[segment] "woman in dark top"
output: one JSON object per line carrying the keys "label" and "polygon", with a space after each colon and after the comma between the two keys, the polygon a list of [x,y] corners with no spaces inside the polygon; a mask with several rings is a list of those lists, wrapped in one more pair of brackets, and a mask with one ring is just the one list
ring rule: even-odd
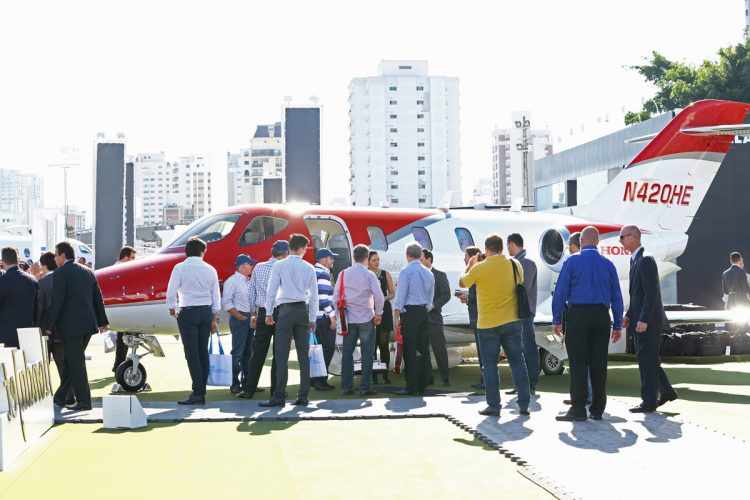
{"label": "woman in dark top", "polygon": [[[392,278],[387,271],[380,269],[380,260],[378,252],[372,250],[369,255],[368,264],[369,270],[375,273],[379,281],[385,300],[381,324],[376,327],[376,345],[380,352],[380,361],[384,362],[388,368],[390,358],[389,343],[390,335],[393,330],[393,315],[390,301],[395,297],[395,291]],[[383,377],[385,383],[391,383],[388,374],[388,369],[386,369]],[[374,382],[378,384],[377,374],[373,373]]]}

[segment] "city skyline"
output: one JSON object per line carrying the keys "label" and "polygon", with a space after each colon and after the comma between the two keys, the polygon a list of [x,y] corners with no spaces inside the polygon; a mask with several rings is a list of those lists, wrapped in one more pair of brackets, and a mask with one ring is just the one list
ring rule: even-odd
{"label": "city skyline", "polygon": [[[217,209],[226,204],[226,153],[247,142],[256,125],[277,114],[284,95],[302,99],[318,95],[321,105],[321,161],[323,202],[348,195],[348,187],[334,181],[348,169],[347,86],[352,77],[369,73],[381,59],[425,59],[434,73],[454,75],[460,79],[462,192],[467,199],[477,179],[490,175],[491,132],[495,125],[504,127],[513,109],[530,109],[540,127],[551,129],[556,152],[560,141],[579,142],[622,125],[621,111],[636,109],[652,92],[626,64],[638,64],[654,49],[690,63],[713,57],[717,49],[740,41],[745,20],[742,1],[725,0],[708,10],[676,9],[680,2],[633,2],[613,7],[585,1],[573,6],[531,2],[527,5],[495,5],[447,14],[440,3],[382,4],[364,24],[337,8],[297,3],[263,7],[263,18],[279,21],[259,24],[252,34],[239,29],[246,18],[262,14],[255,9],[180,5],[179,9],[157,4],[148,7],[50,3],[41,19],[26,5],[11,5],[4,18],[11,21],[0,33],[0,43],[22,49],[2,53],[0,61],[12,77],[0,82],[0,168],[21,170],[45,177],[45,205],[63,205],[58,188],[63,173],[45,167],[60,162],[59,148],[74,146],[80,150],[80,166],[72,170],[71,199],[90,213],[94,140],[98,131],[126,133],[128,154],[161,150],[172,156],[204,154],[217,182]],[[255,53],[252,65],[240,65],[244,52],[258,40],[284,38],[267,54]],[[562,20],[574,18],[613,20],[571,32]],[[501,64],[468,55],[495,47]],[[383,24],[396,36],[382,37]],[[506,50],[521,42],[525,51]],[[182,22],[171,22],[176,11]]]}

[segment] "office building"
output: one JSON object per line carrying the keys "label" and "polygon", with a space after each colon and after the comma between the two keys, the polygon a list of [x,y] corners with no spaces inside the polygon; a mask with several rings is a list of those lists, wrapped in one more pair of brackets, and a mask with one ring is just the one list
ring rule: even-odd
{"label": "office building", "polygon": [[456,206],[461,204],[461,170],[459,148],[459,101],[458,78],[429,75],[427,61],[381,61],[378,76],[355,78],[350,82],[350,202],[356,206],[433,207],[445,205]]}
{"label": "office building", "polygon": [[281,122],[268,125],[258,125],[248,147],[242,148],[239,153],[227,153],[228,193],[228,206],[269,202],[264,196],[264,179],[279,179],[283,178]]}
{"label": "office building", "polygon": [[745,0],[745,28],[744,32],[746,40],[750,38],[750,0]]}
{"label": "office building", "polygon": [[163,152],[136,154],[133,159],[135,175],[136,217],[137,225],[155,226],[165,224],[165,207],[179,207],[181,216],[179,223],[184,224],[209,214],[212,210],[212,197],[211,172],[205,157],[201,155],[188,155],[170,159]]}
{"label": "office building", "polygon": [[43,183],[42,178],[35,175],[23,173],[16,170],[0,169],[0,215],[0,223],[23,225],[30,225],[32,221],[32,215],[34,210],[42,207]]}
{"label": "office building", "polygon": [[283,164],[283,198],[285,202],[299,202],[315,204],[320,204],[321,200],[320,131],[320,120],[321,108],[314,102],[310,105],[294,105],[286,104],[283,109],[283,141],[284,145]]}
{"label": "office building", "polygon": [[519,111],[512,114],[512,128],[494,129],[492,141],[492,180],[493,202],[499,205],[511,205],[515,202],[524,205],[534,205],[534,175],[535,161],[552,153],[552,142],[549,131],[532,128],[530,112]]}

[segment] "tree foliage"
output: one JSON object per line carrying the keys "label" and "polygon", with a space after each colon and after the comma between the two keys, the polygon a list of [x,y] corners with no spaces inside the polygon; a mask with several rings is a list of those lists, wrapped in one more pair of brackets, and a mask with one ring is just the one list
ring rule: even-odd
{"label": "tree foliage", "polygon": [[644,103],[642,109],[637,112],[628,112],[625,116],[626,125],[645,120],[656,114],[670,110],[684,107],[695,101],[703,99],[720,99],[750,102],[750,40],[740,44],[718,50],[718,61],[705,60],[699,65],[690,65],[669,60],[663,55],[654,51],[646,63],[632,68],[641,74],[645,80],[655,85],[657,89],[656,95]]}

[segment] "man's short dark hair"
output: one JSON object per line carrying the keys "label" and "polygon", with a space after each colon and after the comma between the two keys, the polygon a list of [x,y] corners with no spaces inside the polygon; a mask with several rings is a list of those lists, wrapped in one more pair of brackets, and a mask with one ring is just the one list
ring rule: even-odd
{"label": "man's short dark hair", "polygon": [[132,247],[130,246],[125,246],[120,250],[119,259],[121,260],[125,258],[129,258],[138,252]]}
{"label": "man's short dark hair", "polygon": [[68,241],[64,241],[58,243],[55,247],[55,251],[57,255],[61,255],[65,257],[66,260],[71,260],[75,258],[75,252],[72,245]]}
{"label": "man's short dark hair", "polygon": [[469,246],[464,249],[465,252],[469,257],[470,258],[476,255],[481,254],[481,250],[479,247],[475,246]]}
{"label": "man's short dark hair", "polygon": [[18,264],[18,253],[16,249],[12,247],[3,247],[1,253],[1,257],[3,262],[10,265],[14,265]]}
{"label": "man's short dark hair", "polygon": [[428,260],[432,263],[434,262],[434,257],[432,252],[428,249],[423,249],[422,252],[424,258]]}
{"label": "man's short dark hair", "polygon": [[742,256],[740,252],[735,251],[730,254],[730,260],[732,263],[736,263],[740,262],[741,259],[742,261]]}
{"label": "man's short dark hair", "polygon": [[353,252],[353,257],[355,262],[360,263],[367,261],[370,256],[370,252],[369,247],[363,244],[359,244],[354,247]]}
{"label": "man's short dark hair", "polygon": [[500,253],[503,249],[503,242],[502,237],[496,234],[488,236],[485,240],[485,247],[486,249],[496,253]]}
{"label": "man's short dark hair", "polygon": [[291,235],[289,239],[289,246],[291,251],[296,251],[300,249],[309,245],[309,240],[305,235],[296,233]]}
{"label": "man's short dark hair", "polygon": [[41,265],[45,266],[49,271],[56,270],[57,266],[54,253],[50,252],[44,252],[40,257],[39,261]]}
{"label": "man's short dark hair", "polygon": [[508,244],[512,242],[513,243],[520,248],[524,248],[524,244],[523,237],[518,233],[511,233],[507,238]]}
{"label": "man's short dark hair", "polygon": [[185,246],[185,252],[187,257],[200,257],[206,250],[207,246],[205,242],[201,239],[197,237],[191,237],[187,242]]}

